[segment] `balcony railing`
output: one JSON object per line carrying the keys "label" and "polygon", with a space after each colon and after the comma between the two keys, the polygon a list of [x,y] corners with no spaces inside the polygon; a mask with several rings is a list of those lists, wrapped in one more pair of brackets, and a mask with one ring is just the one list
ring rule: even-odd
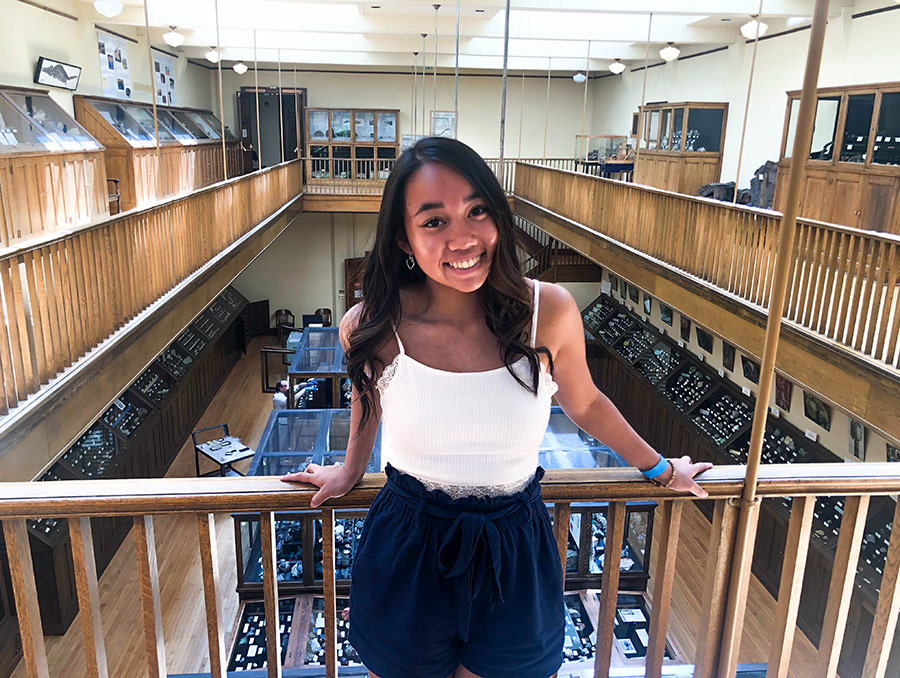
{"label": "balcony railing", "polygon": [[28,243],[0,250],[0,291],[4,297],[0,329],[0,414],[5,414],[104,341],[105,339],[299,194],[301,190],[300,164],[294,161],[214,185],[145,209],[134,210],[78,229],[44,235]]}
{"label": "balcony railing", "polygon": [[[107,655],[101,630],[97,575],[93,560],[90,516],[133,516],[145,651],[152,676],[166,673],[153,516],[186,513],[196,517],[198,530],[197,553],[201,564],[211,676],[223,676],[227,663],[217,568],[214,513],[259,512],[266,619],[275,619],[279,596],[276,572],[275,511],[307,509],[313,490],[290,489],[274,477],[148,480],[138,484],[117,480],[0,484],[0,508],[28,677],[48,676],[26,519],[63,516],[69,520],[87,675],[106,676]],[[840,654],[869,501],[872,496],[900,494],[900,464],[823,464],[768,466],[761,468],[758,497],[793,497],[775,618],[771,620],[771,647],[768,676],[787,676],[815,503],[817,496],[846,496],[816,663],[809,675],[834,677]],[[693,498],[674,494],[644,481],[634,469],[549,470],[542,484],[543,499],[551,504],[561,565],[565,569],[570,507],[573,502],[609,501],[606,542],[623,543],[626,501],[653,499],[660,503],[656,525],[659,553],[653,580],[646,677],[661,677],[683,508]],[[703,590],[690,593],[703,601],[697,627],[694,677],[720,675],[720,648],[735,647],[735,638],[725,638],[722,621],[729,605],[742,610],[746,600],[729,600],[730,581],[740,574],[732,571],[733,539],[745,468],[728,466],[710,469],[701,480],[714,504],[705,570],[692,578]],[[336,509],[368,507],[385,480],[382,474],[370,474],[348,495],[322,508],[326,657],[325,676],[337,676],[336,609],[334,535]],[[883,676],[893,640],[900,594],[900,511],[896,511],[863,672],[864,676]],[[595,676],[608,676],[612,651],[620,552],[607,548],[596,628]],[[266,624],[268,676],[281,676],[278,624]],[[737,636],[740,640],[742,613],[738,613]],[[750,530],[751,548],[756,529]]]}
{"label": "balcony railing", "polygon": [[[775,252],[781,224],[781,213],[736,205],[520,162],[515,171],[515,196],[664,262],[764,309],[768,308],[774,278]],[[804,328],[884,366],[900,368],[900,236],[799,219],[784,317]]]}

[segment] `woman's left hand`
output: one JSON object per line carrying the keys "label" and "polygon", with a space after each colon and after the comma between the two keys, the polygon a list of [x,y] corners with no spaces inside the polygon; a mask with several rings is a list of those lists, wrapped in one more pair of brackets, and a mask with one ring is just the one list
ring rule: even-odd
{"label": "woman's left hand", "polygon": [[[686,455],[678,458],[669,458],[670,462],[675,471],[675,479],[668,489],[679,492],[685,493],[689,492],[700,498],[708,498],[708,492],[693,479],[698,475],[711,468],[713,464],[706,462],[693,463],[690,457]],[[671,477],[671,470],[667,470],[659,479],[660,484],[665,484]]]}

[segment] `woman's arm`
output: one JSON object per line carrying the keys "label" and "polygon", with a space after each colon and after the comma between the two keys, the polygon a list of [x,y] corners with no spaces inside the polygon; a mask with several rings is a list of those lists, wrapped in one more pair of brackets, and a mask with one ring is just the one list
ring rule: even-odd
{"label": "woman's arm", "polygon": [[[358,483],[365,473],[367,464],[373,448],[381,417],[380,396],[376,389],[374,396],[374,415],[363,425],[361,408],[358,403],[358,392],[354,386],[351,396],[350,430],[344,465],[322,466],[310,463],[305,470],[283,476],[282,480],[293,482],[307,482],[320,488],[312,498],[309,505],[314,508],[320,505],[327,499],[342,496]],[[344,315],[340,325],[339,335],[343,348],[347,350],[349,333],[357,326],[362,304],[358,304]]]}
{"label": "woman's arm", "polygon": [[[615,451],[640,470],[650,469],[659,461],[659,454],[635,432],[611,401],[595,386],[587,365],[583,326],[580,312],[570,293],[560,286],[545,283],[540,286],[540,309],[538,333],[541,343],[552,350],[554,362],[554,379],[559,387],[556,398],[566,415],[577,425]],[[672,466],[656,479],[664,484],[670,479],[674,469],[676,477],[670,489],[689,492],[701,497],[707,496],[707,492],[693,481],[693,477],[713,466],[707,463],[693,464],[688,456],[670,459]]]}

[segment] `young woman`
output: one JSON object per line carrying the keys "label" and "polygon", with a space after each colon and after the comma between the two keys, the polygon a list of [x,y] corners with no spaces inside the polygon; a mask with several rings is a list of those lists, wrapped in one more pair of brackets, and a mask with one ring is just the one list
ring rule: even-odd
{"label": "young woman", "polygon": [[363,278],[364,300],[345,315],[340,326],[353,388],[350,438],[344,466],[310,467],[283,479],[310,483],[320,488],[311,501],[313,507],[349,491],[363,476],[380,421],[387,483],[371,505],[352,571],[350,640],[374,678],[548,678],[561,666],[564,624],[561,569],[548,513],[540,499],[538,447],[548,424],[552,396],[578,426],[605,443],[656,482],[703,497],[706,493],[692,479],[710,465],[692,463],[688,456],[666,460],[639,437],[592,381],[586,362],[581,315],[571,295],[562,287],[523,278],[516,255],[514,222],[506,198],[490,169],[472,149],[452,139],[427,137],[401,156],[386,184],[373,247]]}

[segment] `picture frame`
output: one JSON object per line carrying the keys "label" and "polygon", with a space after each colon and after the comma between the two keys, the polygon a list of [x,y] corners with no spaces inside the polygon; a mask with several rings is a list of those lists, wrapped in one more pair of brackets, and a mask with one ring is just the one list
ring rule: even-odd
{"label": "picture frame", "polygon": [[776,406],[783,410],[790,412],[793,388],[793,382],[776,372],[775,377],[775,396]]}
{"label": "picture frame", "polygon": [[849,453],[863,462],[866,458],[866,428],[860,421],[850,418],[849,441]]}
{"label": "picture frame", "polygon": [[804,392],[804,412],[805,416],[826,431],[830,431],[832,415],[831,407],[815,396],[805,391]]}
{"label": "picture frame", "polygon": [[432,136],[451,138],[455,138],[456,126],[455,111],[432,111],[431,118],[431,130]]}
{"label": "picture frame", "polygon": [[686,342],[690,341],[690,336],[691,322],[686,316],[682,315],[680,319],[680,334],[682,341]]}
{"label": "picture frame", "polygon": [[660,315],[662,322],[670,326],[674,325],[673,324],[673,312],[672,308],[664,304],[660,304]]}
{"label": "picture frame", "polygon": [[700,348],[708,353],[712,354],[713,350],[713,336],[698,325],[695,328],[697,341]]}
{"label": "picture frame", "polygon": [[35,67],[34,82],[37,84],[75,91],[79,84],[82,68],[78,66],[40,56]]}
{"label": "picture frame", "polygon": [[746,356],[742,355],[741,358],[742,370],[744,377],[753,383],[758,385],[760,376],[760,365]]}
{"label": "picture frame", "polygon": [[735,358],[735,347],[728,343],[723,341],[722,347],[723,367],[730,372],[734,372]]}
{"label": "picture frame", "polygon": [[886,443],[886,460],[889,462],[900,462],[900,447],[897,447],[889,443]]}

